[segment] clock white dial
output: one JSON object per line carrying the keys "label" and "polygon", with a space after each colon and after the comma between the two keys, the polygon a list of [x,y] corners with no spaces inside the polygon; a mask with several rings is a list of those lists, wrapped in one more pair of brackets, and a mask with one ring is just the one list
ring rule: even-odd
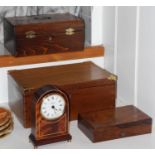
{"label": "clock white dial", "polygon": [[52,95],[48,95],[48,96],[43,98],[41,106],[41,113],[44,118],[50,120],[56,119],[63,115],[65,106],[65,101],[63,97],[64,96],[62,96],[58,94],[50,94]]}

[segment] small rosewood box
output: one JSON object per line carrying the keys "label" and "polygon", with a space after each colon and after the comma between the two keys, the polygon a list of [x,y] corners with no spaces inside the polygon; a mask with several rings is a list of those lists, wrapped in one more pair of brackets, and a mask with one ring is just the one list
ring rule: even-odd
{"label": "small rosewood box", "polygon": [[63,14],[59,13],[61,14],[52,14],[28,16],[14,17],[10,17],[4,18],[4,45],[13,56],[17,56],[18,57],[22,56],[39,55],[59,52],[78,51],[80,51],[84,49],[85,32],[85,24],[83,19],[81,18],[68,13]]}
{"label": "small rosewood box", "polygon": [[105,110],[92,112],[80,114],[78,116],[78,126],[83,132],[92,142],[96,142],[109,140],[126,137],[144,134],[149,133],[151,133],[152,123],[152,119],[147,115],[135,107],[131,105],[128,106],[120,107],[119,107],[115,109]]}

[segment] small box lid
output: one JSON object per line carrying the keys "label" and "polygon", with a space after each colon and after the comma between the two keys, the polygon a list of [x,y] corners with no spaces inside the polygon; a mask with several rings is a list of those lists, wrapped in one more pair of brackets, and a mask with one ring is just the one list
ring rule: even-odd
{"label": "small box lid", "polygon": [[68,22],[72,21],[76,22],[81,21],[81,18],[73,15],[69,13],[57,13],[55,14],[49,14],[37,15],[25,16],[9,17],[6,18],[8,22],[9,21],[12,25],[16,26],[17,25],[23,25],[38,24],[49,23],[64,22],[68,21]]}
{"label": "small box lid", "polygon": [[50,84],[67,88],[69,89],[74,87],[75,88],[79,88],[95,86],[99,85],[100,86],[106,84],[114,84],[116,79],[116,76],[101,68],[91,62],[82,62],[84,63],[79,63],[66,65],[54,66],[29,69],[8,71],[10,72],[9,73],[12,77],[23,90],[23,91],[30,90],[34,90],[45,85]]}
{"label": "small box lid", "polygon": [[79,122],[81,120],[83,121],[93,129],[108,128],[113,126],[126,127],[126,125],[135,125],[139,122],[145,121],[151,124],[152,123],[152,119],[147,115],[143,112],[135,107],[136,106],[129,105],[127,106],[119,107],[114,109],[102,110],[100,111],[90,112],[79,114],[79,119],[78,117]]}

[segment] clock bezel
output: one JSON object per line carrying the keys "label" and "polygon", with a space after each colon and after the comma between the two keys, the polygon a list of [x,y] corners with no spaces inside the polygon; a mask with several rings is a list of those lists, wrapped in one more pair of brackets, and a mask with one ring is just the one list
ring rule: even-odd
{"label": "clock bezel", "polygon": [[[63,93],[63,96],[62,93],[61,93],[57,91],[55,92],[51,92],[47,93],[43,96],[42,97],[39,102],[41,102],[40,105],[40,113],[43,119],[44,118],[46,120],[50,121],[54,121],[58,120],[63,117],[63,114],[64,115],[67,102],[65,98],[66,98]],[[56,94],[62,97],[64,101],[64,107],[62,115],[58,117],[56,118],[50,118],[52,119],[49,118],[45,118],[47,117],[43,116],[41,109],[41,107],[43,103],[42,103],[44,98],[50,96],[54,94]]]}

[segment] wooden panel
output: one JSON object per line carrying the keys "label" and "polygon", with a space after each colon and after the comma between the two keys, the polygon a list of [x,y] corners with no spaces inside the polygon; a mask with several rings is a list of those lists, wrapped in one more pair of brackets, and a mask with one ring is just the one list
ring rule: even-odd
{"label": "wooden panel", "polygon": [[[32,39],[21,37],[20,39],[16,39],[16,47],[15,52],[11,53],[15,56],[18,57],[37,55],[41,55],[54,53],[63,52],[69,52],[69,51],[73,52],[81,50],[85,49],[84,48],[84,31],[80,31],[82,32],[77,32],[73,35],[68,36],[64,34],[58,34],[52,35],[54,34],[44,35],[39,35]],[[8,50],[10,48],[9,46]],[[12,51],[11,48],[10,51]],[[73,42],[75,43],[72,43]]]}
{"label": "wooden panel", "polygon": [[[58,86],[67,88],[72,90],[73,88],[75,89],[79,89],[88,87],[101,86],[101,81],[103,85],[108,84],[112,84],[114,80],[111,80],[107,79],[112,75],[113,77],[114,75],[107,71],[99,67],[93,63],[89,61],[87,62],[86,62],[71,64],[55,66],[42,67],[29,69],[15,70],[10,70],[9,73],[12,77],[22,89],[23,93],[32,93],[30,92],[41,87],[44,85],[49,84],[57,85]],[[72,85],[78,85],[76,86],[71,87],[73,86]]]}
{"label": "wooden panel", "polygon": [[87,113],[79,114],[78,119],[78,126],[92,142],[96,142],[109,140],[126,137],[144,134],[149,133],[151,133],[152,127],[152,119],[147,115],[135,107],[131,105],[127,106],[121,107],[119,107],[115,109],[106,110],[102,111],[91,112]]}
{"label": "wooden panel", "polygon": [[78,89],[74,91],[66,91],[69,95],[70,93],[70,99],[71,103],[70,110],[70,120],[76,120],[79,112],[81,113],[95,111],[99,110],[112,109],[110,108],[114,109],[115,107],[116,89],[116,83],[111,84],[103,85],[103,82],[100,82],[100,85],[102,86],[97,86],[80,89]]}
{"label": "wooden panel", "polygon": [[88,47],[84,49],[84,51],[71,52],[61,53],[56,53],[44,55],[31,56],[25,57],[15,57],[7,55],[1,56],[0,57],[0,67],[4,67],[13,66],[21,65],[34,64],[39,63],[52,62],[56,61],[71,60],[87,58],[96,57],[104,56],[104,47],[102,46],[91,46],[93,47]]}

